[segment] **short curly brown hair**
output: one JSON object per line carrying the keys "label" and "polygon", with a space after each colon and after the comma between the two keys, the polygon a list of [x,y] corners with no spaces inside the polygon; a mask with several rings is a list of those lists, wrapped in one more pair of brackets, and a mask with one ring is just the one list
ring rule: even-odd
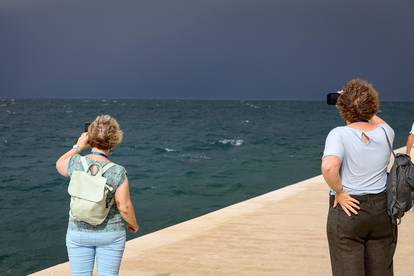
{"label": "short curly brown hair", "polygon": [[109,150],[113,148],[121,142],[123,137],[123,133],[120,128],[118,123],[115,118],[114,118],[109,115],[100,115],[92,122],[88,128],[88,143],[91,147],[95,147],[104,150]]}
{"label": "short curly brown hair", "polygon": [[369,120],[378,112],[379,108],[379,99],[378,94],[374,87],[365,80],[357,79],[352,79],[343,87],[343,91],[338,100],[336,105],[342,117],[348,122],[352,122],[358,120]]}

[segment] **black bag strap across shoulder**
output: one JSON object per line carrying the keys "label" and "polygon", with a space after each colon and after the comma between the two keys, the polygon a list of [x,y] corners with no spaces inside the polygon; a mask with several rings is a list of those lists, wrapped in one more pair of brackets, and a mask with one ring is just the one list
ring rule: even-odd
{"label": "black bag strap across shoulder", "polygon": [[390,140],[384,127],[381,126],[381,128],[384,132],[386,137],[387,143],[395,159],[396,155],[392,147]]}

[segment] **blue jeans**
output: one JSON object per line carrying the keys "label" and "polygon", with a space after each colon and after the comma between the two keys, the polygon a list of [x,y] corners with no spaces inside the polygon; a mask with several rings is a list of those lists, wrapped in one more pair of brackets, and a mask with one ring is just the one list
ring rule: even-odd
{"label": "blue jeans", "polygon": [[71,275],[76,276],[92,275],[95,258],[96,255],[97,271],[97,275],[118,275],[121,259],[124,251],[126,238],[126,231],[100,232],[87,232],[68,230],[66,237],[66,243],[71,271]]}

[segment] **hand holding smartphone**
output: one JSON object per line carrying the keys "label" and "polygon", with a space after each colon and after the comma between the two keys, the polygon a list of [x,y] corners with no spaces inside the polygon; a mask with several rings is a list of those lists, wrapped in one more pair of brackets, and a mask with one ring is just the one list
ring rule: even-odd
{"label": "hand holding smartphone", "polygon": [[[90,122],[86,122],[85,124],[84,122],[84,128],[83,132],[88,132],[88,129],[91,123]],[[75,144],[77,144],[78,140],[75,140]]]}
{"label": "hand holding smartphone", "polygon": [[86,122],[84,125],[84,132],[88,132],[88,129],[91,123],[90,122]]}

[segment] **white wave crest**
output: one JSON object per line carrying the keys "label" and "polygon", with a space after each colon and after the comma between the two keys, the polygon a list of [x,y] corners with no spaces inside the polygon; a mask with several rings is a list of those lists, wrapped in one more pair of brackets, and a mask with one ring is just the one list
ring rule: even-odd
{"label": "white wave crest", "polygon": [[259,109],[260,107],[251,103],[246,103],[246,105],[255,109]]}
{"label": "white wave crest", "polygon": [[177,150],[169,148],[165,148],[163,149],[167,152],[173,152],[177,151]]}
{"label": "white wave crest", "polygon": [[241,146],[244,142],[244,140],[240,139],[223,139],[218,141],[220,142],[218,143],[225,144],[223,145],[229,144],[235,146]]}
{"label": "white wave crest", "polygon": [[209,160],[212,158],[204,154],[182,154],[181,157],[183,158],[197,160]]}

